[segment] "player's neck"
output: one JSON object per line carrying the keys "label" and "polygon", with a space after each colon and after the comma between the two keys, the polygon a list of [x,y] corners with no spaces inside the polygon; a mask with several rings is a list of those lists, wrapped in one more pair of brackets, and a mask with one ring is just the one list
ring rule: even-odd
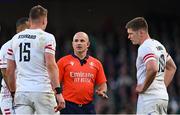
{"label": "player's neck", "polygon": [[150,38],[149,34],[145,34],[147,35],[144,35],[140,43],[140,45],[144,43],[145,40],[150,39]]}
{"label": "player's neck", "polygon": [[43,26],[39,24],[40,25],[34,25],[36,24],[32,25],[31,24],[30,29],[42,29],[43,31]]}
{"label": "player's neck", "polygon": [[75,55],[80,59],[82,60],[83,59],[86,57],[87,52],[74,52],[74,56]]}

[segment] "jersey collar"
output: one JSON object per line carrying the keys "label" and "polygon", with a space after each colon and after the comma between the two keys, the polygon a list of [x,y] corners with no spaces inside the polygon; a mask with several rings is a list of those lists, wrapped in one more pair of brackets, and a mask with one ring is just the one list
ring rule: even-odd
{"label": "jersey collar", "polygon": [[88,60],[89,56],[87,53],[86,56],[85,55],[84,59],[81,59],[78,57],[73,53],[71,54],[75,59],[76,57],[79,61],[81,65],[82,67],[82,65],[87,63],[87,58]]}

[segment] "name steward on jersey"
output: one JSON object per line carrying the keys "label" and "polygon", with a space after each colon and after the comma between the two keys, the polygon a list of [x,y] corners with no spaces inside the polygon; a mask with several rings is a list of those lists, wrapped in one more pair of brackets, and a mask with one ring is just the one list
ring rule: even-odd
{"label": "name steward on jersey", "polygon": [[24,34],[26,35],[19,35],[18,39],[28,38],[31,39],[35,39],[36,37],[36,35]]}
{"label": "name steward on jersey", "polygon": [[70,77],[74,79],[73,80],[74,82],[87,83],[91,82],[91,79],[95,76],[91,73],[81,72],[70,72]]}

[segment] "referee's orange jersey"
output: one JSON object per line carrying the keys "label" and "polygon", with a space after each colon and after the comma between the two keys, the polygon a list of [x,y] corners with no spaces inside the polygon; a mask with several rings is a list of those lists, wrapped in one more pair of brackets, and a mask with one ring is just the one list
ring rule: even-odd
{"label": "referee's orange jersey", "polygon": [[64,97],[65,100],[76,103],[77,104],[86,104],[92,101],[93,99],[95,85],[98,85],[107,81],[104,72],[103,67],[100,61],[90,56],[85,56],[87,57],[83,60],[80,60],[79,58],[74,55],[68,55],[63,57],[57,62],[59,70],[60,81],[63,86],[63,90],[62,93]]}

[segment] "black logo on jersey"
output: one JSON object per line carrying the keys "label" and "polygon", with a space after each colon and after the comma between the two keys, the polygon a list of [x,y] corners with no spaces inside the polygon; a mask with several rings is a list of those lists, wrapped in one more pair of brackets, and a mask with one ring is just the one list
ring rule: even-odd
{"label": "black logo on jersey", "polygon": [[157,50],[163,50],[163,47],[162,46],[158,46],[157,48],[156,46]]}

